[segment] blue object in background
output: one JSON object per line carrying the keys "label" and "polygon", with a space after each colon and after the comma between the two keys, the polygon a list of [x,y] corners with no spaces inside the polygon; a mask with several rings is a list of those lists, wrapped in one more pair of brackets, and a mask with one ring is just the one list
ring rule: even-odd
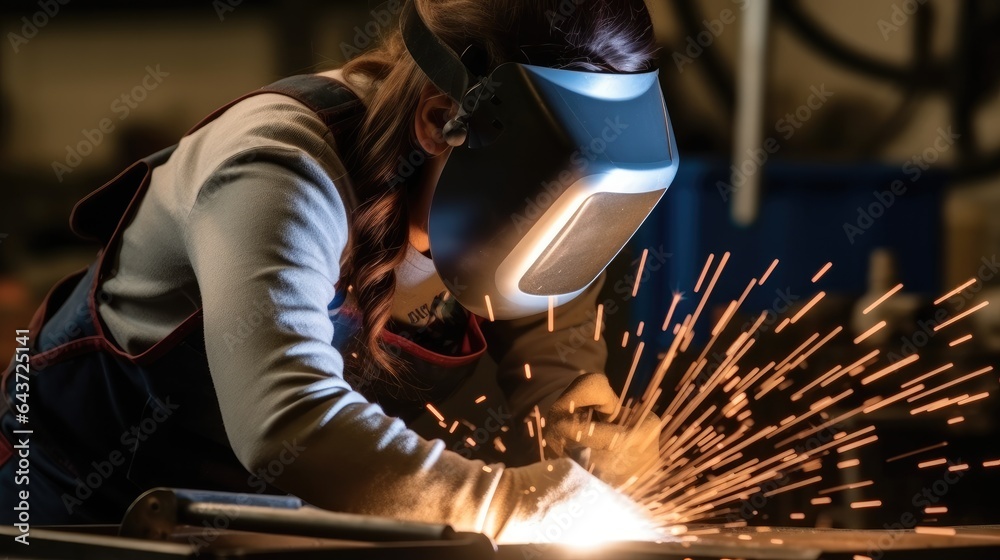
{"label": "blue object in background", "polygon": [[[709,254],[714,253],[713,269],[725,251],[732,253],[700,321],[702,327],[696,333],[697,340],[707,339],[706,324],[711,307],[738,298],[752,277],[759,279],[775,258],[781,261],[762,287],[754,288],[740,312],[755,315],[774,306],[777,290],[789,289],[805,303],[816,291],[859,296],[867,291],[868,259],[873,248],[888,247],[896,257],[898,278],[907,292],[933,295],[941,292],[943,219],[942,203],[947,174],[940,171],[877,164],[847,165],[768,162],[763,175],[760,211],[756,222],[747,228],[735,225],[730,217],[731,200],[729,162],[688,157],[682,157],[678,175],[661,202],[630,243],[636,256],[646,247],[672,253],[657,280],[641,287],[636,301],[628,305],[632,325],[643,321],[660,329],[675,289],[688,294],[675,311],[675,323],[694,310],[699,296],[691,292]],[[817,284],[811,284],[811,277],[828,261],[834,265]],[[665,348],[671,338],[665,332],[657,346]]]}

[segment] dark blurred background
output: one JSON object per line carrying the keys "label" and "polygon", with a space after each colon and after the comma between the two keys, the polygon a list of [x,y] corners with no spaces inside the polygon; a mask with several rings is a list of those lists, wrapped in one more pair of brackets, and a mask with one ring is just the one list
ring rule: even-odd
{"label": "dark blurred background", "polygon": [[[671,337],[659,329],[674,290],[690,292],[708,253],[734,252],[708,313],[714,317],[776,258],[782,259],[766,289],[748,298],[741,319],[780,307],[804,304],[818,288],[830,294],[813,313],[820,331],[841,323],[853,334],[866,326],[856,311],[899,281],[906,287],[878,316],[890,323],[879,343],[887,353],[913,346],[961,364],[995,363],[1000,347],[1000,305],[987,306],[962,327],[974,340],[954,349],[923,331],[937,295],[974,277],[977,282],[944,304],[953,315],[998,292],[995,265],[1000,237],[1000,3],[986,0],[745,0],[648,0],[660,45],[660,74],[682,159],[680,174],[654,215],[609,270],[604,299],[619,303],[623,311],[608,316],[609,372],[621,383],[638,339],[621,345],[622,333],[648,322],[645,344],[664,349]],[[385,8],[378,0],[341,2],[220,0],[127,2],[42,0],[6,2],[1,5],[0,88],[0,333],[24,327],[46,291],[57,279],[91,262],[96,248],[73,239],[66,222],[73,204],[136,159],[173,143],[184,131],[222,103],[283,76],[337,67],[370,43]],[[884,458],[947,438],[949,457],[968,459],[973,468],[948,494],[949,514],[926,517],[950,524],[998,521],[993,504],[998,476],[980,465],[997,456],[996,374],[981,383],[991,397],[964,408],[964,423],[946,424],[953,413],[915,424],[905,406],[879,420],[882,439],[868,450],[880,495],[897,497],[876,510],[852,510],[841,500],[821,509],[783,495],[759,509],[764,523],[880,527],[914,508],[908,497],[940,477]],[[629,296],[642,249],[650,249],[637,303]],[[835,264],[817,286],[808,280],[828,260]],[[760,345],[775,356],[786,350],[778,341]],[[4,357],[12,351],[13,336],[0,339]],[[806,512],[804,520],[790,519],[790,512]]]}

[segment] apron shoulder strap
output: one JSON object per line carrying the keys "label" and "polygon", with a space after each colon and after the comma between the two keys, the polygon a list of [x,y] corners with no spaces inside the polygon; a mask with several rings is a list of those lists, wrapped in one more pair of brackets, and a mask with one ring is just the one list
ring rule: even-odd
{"label": "apron shoulder strap", "polygon": [[[173,145],[134,163],[116,177],[77,203],[70,216],[70,228],[81,238],[96,241],[106,247],[122,222],[126,219],[148,184],[152,169],[166,161],[177,147]],[[191,134],[215,119],[238,102],[253,96],[266,93],[277,93],[293,98],[306,106],[322,120],[332,132],[338,145],[350,146],[365,109],[363,103],[347,86],[333,79],[317,75],[299,75],[286,78],[244,95],[215,110],[184,135]]]}

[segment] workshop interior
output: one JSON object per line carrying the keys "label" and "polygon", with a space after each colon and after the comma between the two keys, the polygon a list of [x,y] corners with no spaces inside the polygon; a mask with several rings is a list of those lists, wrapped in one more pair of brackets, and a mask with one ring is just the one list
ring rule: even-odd
{"label": "workshop interior", "polygon": [[[18,527],[0,527],[0,553],[11,558],[505,558],[794,559],[994,558],[1000,548],[1000,216],[1000,3],[984,0],[646,0],[656,34],[658,82],[670,133],[638,146],[616,148],[614,130],[627,131],[629,120],[565,133],[591,166],[658,146],[670,163],[665,190],[636,231],[603,230],[628,240],[604,271],[595,315],[563,351],[602,333],[608,348],[607,375],[621,400],[622,423],[651,411],[662,418],[659,463],[620,491],[662,522],[662,539],[619,542],[614,518],[593,522],[610,534],[575,542],[503,543],[448,527],[320,510],[293,496],[238,495],[198,488],[156,488],[138,498],[119,525],[31,526],[31,545],[17,543]],[[166,148],[217,107],[283,77],[337,68],[365,51],[399,21],[403,0],[287,1],[215,0],[142,2],[43,0],[0,5],[0,148],[3,201],[0,205],[0,357],[15,356],[19,333],[58,280],[91,264],[99,247],[71,232],[69,218],[76,202],[139,159]],[[544,420],[528,418],[523,445],[474,439],[480,404],[504,399],[485,364],[451,399],[413,421],[415,428],[487,462],[538,462]],[[599,272],[591,261],[569,257],[557,263],[570,293]],[[583,222],[570,251],[610,241]],[[551,14],[552,26],[587,6],[588,0],[563,0]],[[470,311],[491,322],[492,300],[478,296]],[[557,324],[559,311],[539,295],[533,305]],[[553,203],[540,198],[522,201],[526,217]],[[505,155],[513,169],[522,163],[516,149]],[[449,273],[482,263],[455,262]],[[491,193],[505,187],[486,177]]]}

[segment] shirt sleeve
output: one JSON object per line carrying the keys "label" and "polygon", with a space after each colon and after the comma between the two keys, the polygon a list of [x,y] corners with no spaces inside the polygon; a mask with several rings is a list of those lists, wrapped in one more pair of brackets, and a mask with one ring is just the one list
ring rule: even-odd
{"label": "shirt sleeve", "polygon": [[185,242],[201,294],[208,361],[229,442],[243,465],[254,474],[280,460],[283,467],[274,485],[315,505],[334,510],[450,524],[461,530],[479,530],[502,468],[484,469],[483,462],[467,460],[446,449],[440,440],[426,441],[353,390],[343,377],[344,360],[331,344],[333,326],[327,312],[340,271],[340,260],[349,239],[346,207],[318,156],[282,147],[251,148],[223,163],[203,185],[188,216]]}
{"label": "shirt sleeve", "polygon": [[[534,406],[538,405],[543,416],[554,399],[582,372],[603,372],[607,361],[607,347],[603,336],[594,341],[597,297],[606,277],[602,274],[588,289],[575,299],[554,309],[554,331],[548,332],[548,312],[521,319],[483,323],[482,327],[488,342],[489,352],[498,365],[497,377],[499,386],[508,399],[514,418],[520,419],[531,413]],[[525,363],[530,365],[532,379],[526,379]]]}

